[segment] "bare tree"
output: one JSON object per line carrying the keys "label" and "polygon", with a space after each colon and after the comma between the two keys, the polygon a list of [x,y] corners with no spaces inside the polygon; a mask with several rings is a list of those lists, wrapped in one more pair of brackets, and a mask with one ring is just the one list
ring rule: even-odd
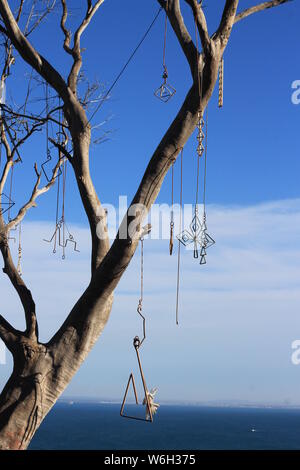
{"label": "bare tree", "polygon": [[[30,291],[23,280],[19,277],[9,251],[8,234],[11,226],[21,221],[38,196],[49,187],[39,189],[40,176],[37,171],[37,180],[30,200],[20,210],[15,220],[6,225],[0,217],[0,247],[4,262],[4,269],[20,298],[24,311],[26,322],[26,331],[16,330],[8,321],[0,316],[0,336],[12,354],[14,362],[13,372],[0,397],[0,449],[26,449],[42,421],[79,368],[104,329],[112,308],[114,291],[134,254],[142,231],[141,220],[154,203],[166,174],[196,127],[199,116],[203,114],[211,96],[217,80],[219,63],[227,46],[234,24],[255,13],[285,3],[289,0],[272,0],[238,13],[238,0],[226,0],[221,12],[219,25],[213,36],[209,34],[202,3],[197,0],[184,0],[193,11],[201,42],[202,48],[199,52],[189,33],[180,9],[180,0],[168,0],[167,15],[190,69],[192,84],[178,113],[162,138],[149,161],[127,213],[111,246],[109,242],[104,211],[101,206],[90,172],[89,163],[89,150],[91,142],[91,128],[82,102],[78,96],[78,81],[82,64],[81,37],[104,0],[86,0],[86,12],[74,35],[67,27],[68,8],[67,0],[60,0],[61,7],[60,26],[64,36],[63,49],[72,59],[72,65],[66,81],[53,65],[34,48],[12,12],[7,0],[0,0],[0,14],[3,22],[0,31],[20,55],[55,92],[62,100],[65,121],[72,140],[73,155],[57,142],[53,142],[69,161],[74,172],[82,202],[89,222],[92,242],[91,263],[91,275],[88,287],[78,300],[62,325],[48,343],[39,342],[35,304]],[[105,236],[98,237],[96,228],[101,221]],[[202,100],[199,95],[199,70],[202,77]],[[143,206],[145,211],[131,211],[135,204]],[[161,7],[166,9],[167,0],[157,0]],[[133,221],[137,233],[130,233],[130,227]],[[12,160],[8,158],[7,167],[12,166]]]}

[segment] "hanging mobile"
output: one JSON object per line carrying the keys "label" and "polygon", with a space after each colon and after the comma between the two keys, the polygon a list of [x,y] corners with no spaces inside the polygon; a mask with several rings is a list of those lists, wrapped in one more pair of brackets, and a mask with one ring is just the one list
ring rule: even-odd
{"label": "hanging mobile", "polygon": [[143,244],[144,242],[143,235],[140,240],[141,244],[141,293],[140,298],[138,304],[137,311],[143,321],[143,336],[142,340],[136,335],[133,340],[133,344],[137,357],[139,370],[144,392],[144,396],[142,404],[146,407],[146,413],[145,418],[137,416],[125,414],[124,411],[125,406],[130,385],[132,383],[136,405],[139,405],[139,403],[135,381],[133,373],[130,374],[123,399],[120,411],[120,415],[125,418],[149,422],[153,422],[153,416],[157,411],[159,404],[155,403],[154,400],[155,395],[158,389],[156,387],[149,392],[147,387],[145,378],[141,362],[139,351],[143,343],[146,338],[146,321],[145,317],[142,312],[143,294],[143,268],[144,248]]}
{"label": "hanging mobile", "polygon": [[164,32],[163,58],[163,72],[162,79],[163,77],[163,82],[159,88],[154,92],[155,96],[161,100],[161,101],[166,102],[176,93],[176,89],[169,84],[167,82],[168,77],[168,73],[165,60],[166,54],[166,50],[167,28],[167,23],[168,19],[167,15],[169,3],[169,0],[167,0],[166,5],[165,23]]}
{"label": "hanging mobile", "polygon": [[[4,192],[0,194],[0,198],[1,202],[0,204],[1,206],[0,211],[0,215],[2,215],[11,209],[15,204],[14,200],[13,202]],[[3,199],[4,197],[4,201]]]}
{"label": "hanging mobile", "polygon": [[[74,245],[74,251],[79,252],[77,248],[77,243],[75,240],[73,235],[71,234],[65,221],[65,195],[66,187],[67,165],[67,161],[65,158],[62,164],[62,170],[57,176],[57,188],[56,209],[56,213],[55,228],[53,233],[50,239],[44,239],[45,242],[49,243],[53,243],[53,253],[57,253],[57,247],[62,247],[62,259],[66,258],[65,250],[69,242]],[[60,198],[61,174],[62,176],[62,210],[61,217],[59,217],[60,202]],[[64,135],[61,128],[61,124],[58,134],[59,144],[61,144],[61,136]],[[59,148],[59,160],[64,158],[61,154],[61,150]],[[59,120],[61,123],[61,114]]]}
{"label": "hanging mobile", "polygon": [[219,79],[218,98],[218,107],[221,108],[223,107],[223,103],[224,85],[224,61],[223,56],[220,61],[219,68]]}
{"label": "hanging mobile", "polygon": [[[215,243],[214,239],[207,233],[205,200],[206,198],[206,178],[207,156],[207,129],[208,115],[206,110],[206,134],[204,134],[204,130],[205,122],[203,118],[203,112],[199,110],[198,115],[197,129],[198,127],[197,138],[198,143],[197,146],[197,171],[196,194],[194,211],[194,215],[188,230],[186,229],[181,232],[177,237],[180,242],[185,246],[193,244],[194,258],[199,258],[199,249],[200,251],[200,265],[206,264],[206,250]],[[203,197],[203,213],[202,222],[200,221],[198,213],[199,178],[200,168],[200,160],[204,153],[205,157],[204,160],[204,174]],[[196,23],[195,19],[197,57],[198,69],[198,79],[200,103],[200,110],[202,106],[202,92],[203,72],[200,77],[199,64],[199,60],[200,56],[198,48],[198,37]]]}
{"label": "hanging mobile", "polygon": [[[47,165],[52,161],[52,158],[51,153],[49,147],[49,122],[47,118],[46,123],[46,161],[43,162],[41,166],[43,172],[48,182],[50,182],[53,178],[53,176],[55,169],[52,170],[52,174],[49,176],[46,170]],[[46,82],[46,116],[48,119],[49,111],[49,96],[48,83]],[[57,173],[58,174],[54,177],[57,178],[61,175],[61,171],[60,166]]]}
{"label": "hanging mobile", "polygon": [[[10,139],[13,141],[12,137],[6,122],[4,114],[4,109],[2,105],[5,105],[6,91],[5,82],[1,81],[0,90],[0,106],[1,104],[0,113],[1,130],[0,151],[0,165],[2,162],[2,146],[3,142],[2,138],[2,134],[5,130],[9,132]],[[10,188],[10,192],[9,197],[5,192],[0,193],[0,215],[2,215],[7,212],[8,212],[10,220],[10,212],[11,208],[16,204],[12,199],[12,173],[11,175]],[[16,152],[18,156],[18,161],[22,161],[22,160],[16,147]],[[13,164],[11,170],[13,174]],[[1,126],[3,122],[3,127]]]}

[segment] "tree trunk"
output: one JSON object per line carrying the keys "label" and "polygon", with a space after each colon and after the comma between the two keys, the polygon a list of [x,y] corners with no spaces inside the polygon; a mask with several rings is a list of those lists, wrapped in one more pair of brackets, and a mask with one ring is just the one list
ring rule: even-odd
{"label": "tree trunk", "polygon": [[0,450],[23,450],[27,448],[32,438],[43,420],[78,370],[100,335],[108,320],[112,305],[112,295],[104,302],[99,300],[88,312],[88,305],[86,313],[86,321],[82,322],[82,327],[73,327],[71,322],[65,326],[63,335],[47,344],[37,343],[23,336],[13,352],[14,362],[14,370],[0,397]]}

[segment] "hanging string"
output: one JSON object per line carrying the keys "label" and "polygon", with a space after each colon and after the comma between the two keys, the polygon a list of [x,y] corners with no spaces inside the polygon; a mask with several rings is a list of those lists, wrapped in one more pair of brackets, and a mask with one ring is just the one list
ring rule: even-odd
{"label": "hanging string", "polygon": [[205,145],[204,164],[204,172],[203,191],[203,209],[205,215],[206,197],[206,189],[207,169],[207,152],[208,132],[208,105],[206,109],[206,113],[205,138]]}
{"label": "hanging string", "polygon": [[[57,181],[57,189],[56,210],[56,216],[55,223],[56,227],[58,227],[59,221],[59,209],[60,189],[60,174],[58,174]],[[59,126],[58,139],[58,143],[61,144],[61,140],[62,124],[61,126],[62,119],[61,102],[61,98],[59,98],[59,121],[60,125]],[[56,230],[54,234],[54,242],[53,253],[56,253],[57,243],[57,234],[58,230]],[[61,158],[61,151],[59,147],[59,161]]]}
{"label": "hanging string", "polygon": [[17,271],[20,277],[21,275],[22,277],[22,269],[21,265],[22,257],[22,245],[21,236],[22,232],[21,225],[21,221],[19,224],[19,238],[18,255]]}
{"label": "hanging string", "polygon": [[166,65],[166,50],[167,34],[168,12],[169,4],[169,0],[166,1],[165,14],[164,34],[163,47],[163,72],[162,79],[163,77],[163,82],[159,88],[154,92],[154,95],[162,101],[166,103],[176,92],[176,89],[169,84],[167,82],[168,77],[168,73]]}
{"label": "hanging string", "polygon": [[[50,160],[51,158],[49,146],[49,122],[47,118],[46,125],[46,148],[47,160]],[[46,116],[48,116],[49,112],[49,95],[48,82],[46,82]]]}
{"label": "hanging string", "polygon": [[165,12],[165,20],[164,33],[164,37],[163,54],[163,67],[166,72],[167,72],[166,65],[166,51],[167,33],[168,13],[169,0],[167,0]]}
{"label": "hanging string", "polygon": [[[59,209],[60,191],[60,174],[57,179],[57,190],[56,209],[56,224],[55,222],[56,228],[57,228],[59,224]],[[53,253],[56,253],[57,249],[57,234],[58,230],[56,230],[54,236],[54,242]],[[58,157],[61,158],[61,155]],[[60,150],[59,151],[60,153]]]}
{"label": "hanging string", "polygon": [[137,336],[134,340],[136,344],[136,346],[140,347],[146,338],[146,320],[142,313],[143,296],[144,288],[144,239],[142,236],[140,240],[141,244],[141,251],[140,258],[141,262],[140,267],[140,298],[138,304],[137,311],[138,313],[141,317],[143,321],[143,337],[141,341]]}
{"label": "hanging string", "polygon": [[174,203],[174,162],[172,163],[171,174],[171,181],[172,179],[171,188],[171,212],[170,229],[170,233],[169,252],[171,256],[173,252],[174,241],[173,243],[174,235],[174,211],[173,207]]}
{"label": "hanging string", "polygon": [[[204,138],[204,126],[203,113],[199,109],[198,116],[198,121],[197,125],[198,129],[197,139],[198,143],[197,148],[197,168],[196,179],[197,177],[196,186],[195,211],[195,215],[197,215],[198,209],[199,185],[200,163],[200,158],[202,157],[204,150],[203,142]],[[200,56],[198,39],[197,22],[195,17],[195,32],[196,44],[197,64],[198,82],[199,104],[199,108],[202,104],[202,93],[203,69],[200,74],[199,66]]]}
{"label": "hanging string", "polygon": [[66,186],[67,166],[67,160],[65,160],[62,165],[62,178],[63,182],[62,195],[62,219],[61,217],[62,223],[62,229],[63,233],[62,234],[63,238],[62,245],[63,250],[62,259],[65,259],[66,238],[65,233],[65,196]]}
{"label": "hanging string", "polygon": [[[181,251],[181,243],[178,239],[178,249],[177,270],[177,277],[176,298],[176,325],[180,324],[179,323],[179,302],[180,280],[180,273]],[[180,209],[179,222],[180,230],[182,230],[183,226],[182,214],[182,210],[183,184],[183,147],[181,150],[180,163],[181,161],[180,168]]]}
{"label": "hanging string", "polygon": [[[10,179],[10,184],[9,197],[9,201],[12,201],[13,184],[14,168],[14,162],[12,162],[11,172]],[[10,203],[8,211],[8,220],[10,223],[11,219],[11,209],[12,205]]]}

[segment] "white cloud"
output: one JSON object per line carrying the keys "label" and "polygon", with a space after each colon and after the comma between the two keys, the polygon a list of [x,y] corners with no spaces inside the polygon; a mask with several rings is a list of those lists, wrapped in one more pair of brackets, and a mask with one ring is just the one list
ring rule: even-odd
{"label": "white cloud", "polygon": [[[216,239],[216,244],[208,250],[207,265],[201,267],[190,251],[182,251],[180,306],[180,327],[175,327],[176,253],[172,258],[168,254],[168,241],[145,240],[145,294],[144,309],[147,320],[147,338],[142,353],[146,375],[151,385],[158,385],[162,399],[218,400],[235,399],[259,401],[278,401],[288,400],[299,403],[300,368],[291,364],[292,341],[300,338],[299,304],[300,298],[300,200],[284,200],[248,207],[208,206],[207,211],[208,232]],[[53,230],[52,224],[34,222],[23,225],[24,278],[35,295],[42,340],[46,340],[53,334],[89,281],[89,256],[90,238],[86,228],[72,226],[72,231],[78,240],[79,253],[68,251],[66,261],[50,254],[50,247],[41,240]],[[136,310],[139,293],[139,255],[137,254],[119,285],[111,318],[101,338],[80,371],[69,386],[67,394],[92,395],[103,397],[121,398],[128,375],[135,363],[132,338],[142,330]],[[23,325],[22,312],[17,299],[8,281],[2,275],[0,279],[1,296],[0,311],[19,328]],[[0,366],[5,376],[9,373],[9,367]]]}

